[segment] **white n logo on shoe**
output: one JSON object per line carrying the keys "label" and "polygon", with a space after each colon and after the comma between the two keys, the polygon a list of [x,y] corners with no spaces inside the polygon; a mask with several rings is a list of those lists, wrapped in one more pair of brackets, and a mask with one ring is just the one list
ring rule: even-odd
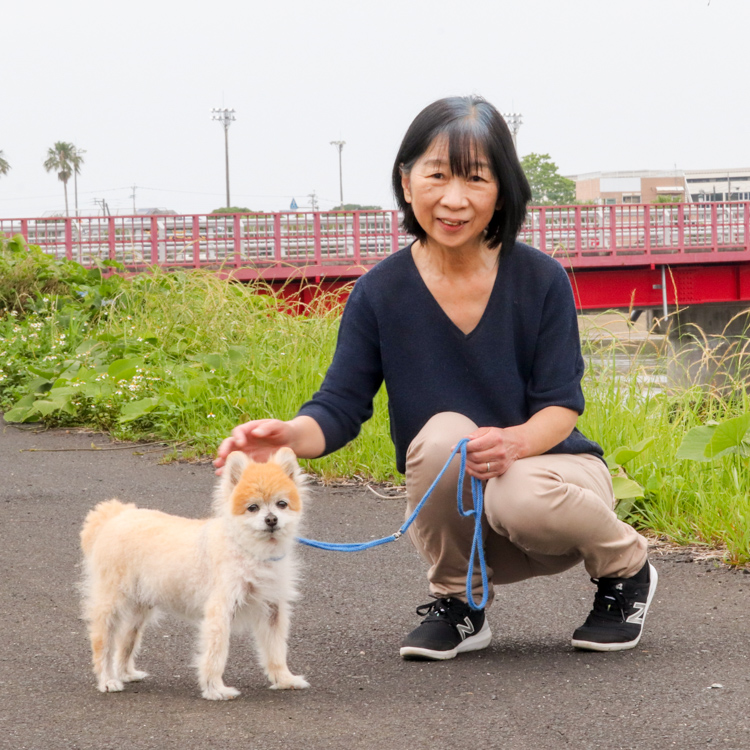
{"label": "white n logo on shoe", "polygon": [[643,602],[636,602],[632,605],[637,611],[632,614],[627,618],[626,622],[642,625],[644,624],[644,621],[647,604]]}
{"label": "white n logo on shoe", "polygon": [[456,627],[461,637],[462,641],[475,632],[475,628],[468,615],[464,619],[464,624],[457,624]]}

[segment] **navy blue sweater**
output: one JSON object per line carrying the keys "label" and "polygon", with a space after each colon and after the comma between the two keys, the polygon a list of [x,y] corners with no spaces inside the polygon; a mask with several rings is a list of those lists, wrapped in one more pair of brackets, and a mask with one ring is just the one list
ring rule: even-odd
{"label": "navy blue sweater", "polygon": [[[356,437],[363,423],[372,416],[372,401],[384,379],[388,395],[391,432],[399,472],[404,472],[407,447],[428,420],[437,413],[447,411],[462,413],[481,427],[507,427],[522,424],[541,409],[556,404],[583,413],[584,400],[580,384],[584,366],[581,354],[574,298],[566,273],[559,263],[542,252],[518,242],[510,253],[500,258],[497,277],[484,314],[475,329],[465,335],[443,311],[423,281],[412,258],[411,245],[383,260],[358,280],[348,300],[341,321],[335,355],[319,391],[297,413],[312,417],[324,432],[327,455]],[[600,447],[577,430],[549,452],[603,454]]]}

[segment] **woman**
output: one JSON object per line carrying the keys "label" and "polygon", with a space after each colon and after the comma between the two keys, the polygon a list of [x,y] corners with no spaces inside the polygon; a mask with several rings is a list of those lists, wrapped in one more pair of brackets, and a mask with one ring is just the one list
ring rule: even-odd
{"label": "woman", "polygon": [[[599,446],[575,428],[585,405],[580,384],[583,368],[575,308],[568,277],[558,262],[514,239],[524,222],[530,191],[504,120],[493,106],[478,97],[455,97],[437,101],[421,111],[407,131],[393,168],[393,187],[407,230],[416,240],[380,263],[357,281],[342,316],[335,356],[320,389],[291,421],[257,420],[238,426],[220,446],[215,464],[220,469],[230,450],[242,450],[261,460],[281,445],[290,446],[300,457],[313,458],[335,451],[354,438],[372,413],[372,399],[385,379],[398,470],[405,473],[409,512],[416,506],[460,439],[468,436],[466,473],[485,482],[485,552],[490,583],[496,585],[561,572],[581,562],[598,587],[592,611],[571,642],[578,648],[607,651],[634,648],[641,636],[644,618],[656,587],[657,571],[647,562],[647,541],[615,516],[611,479]],[[428,581],[433,601],[416,609],[425,620],[402,641],[401,656],[408,659],[447,659],[488,646],[492,635],[484,613],[468,607],[465,589],[473,526],[472,519],[459,519],[456,508],[457,458],[409,530],[410,539],[429,564]],[[481,574],[473,571],[474,600],[481,598]]]}

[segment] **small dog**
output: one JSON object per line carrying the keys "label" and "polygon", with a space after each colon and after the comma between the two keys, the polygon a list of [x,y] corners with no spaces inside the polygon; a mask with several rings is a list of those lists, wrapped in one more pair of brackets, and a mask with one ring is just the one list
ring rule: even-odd
{"label": "small dog", "polygon": [[231,632],[253,630],[259,658],[273,689],[309,688],[303,676],[293,675],[286,666],[290,602],[296,598],[295,538],[306,494],[305,479],[292,450],[283,447],[265,463],[257,463],[239,451],[231,453],[214,492],[214,517],[202,520],[184,518],[111,500],[98,504],[87,516],[81,532],[81,543],[84,554],[84,617],[88,621],[94,668],[100,692],[122,691],[125,682],[142,680],[148,674],[136,669],[134,663],[145,625],[153,615],[163,610],[200,623],[200,645],[196,663],[202,696],[210,700],[230,700],[241,693],[223,682]]}

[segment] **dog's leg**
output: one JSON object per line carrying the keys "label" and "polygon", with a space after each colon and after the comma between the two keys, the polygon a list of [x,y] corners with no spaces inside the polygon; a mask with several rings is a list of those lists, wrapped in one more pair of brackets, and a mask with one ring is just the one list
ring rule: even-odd
{"label": "dog's leg", "polygon": [[283,602],[267,604],[267,606],[256,622],[255,635],[260,663],[271,683],[271,689],[300,689],[309,687],[309,683],[301,675],[293,675],[287,667],[287,643],[289,628],[289,609],[287,604]]}
{"label": "dog's leg", "polygon": [[89,617],[89,631],[93,657],[94,671],[98,679],[98,689],[102,692],[117,692],[123,690],[123,682],[119,679],[115,669],[114,659],[117,648],[117,641],[118,633],[121,627],[121,614],[116,601],[110,599],[98,602],[90,608]]}
{"label": "dog's leg", "polygon": [[200,652],[197,659],[199,682],[203,697],[210,700],[227,700],[237,697],[241,693],[236,689],[225,685],[223,681],[223,674],[228,656],[231,625],[231,616],[224,600],[220,601],[209,601],[205,611],[204,619],[201,624],[200,643]]}
{"label": "dog's leg", "polygon": [[124,682],[140,681],[147,677],[149,673],[135,669],[135,658],[139,650],[143,631],[150,615],[150,609],[139,605],[134,605],[132,610],[125,619],[122,636],[119,640],[118,649],[115,659],[118,677]]}

